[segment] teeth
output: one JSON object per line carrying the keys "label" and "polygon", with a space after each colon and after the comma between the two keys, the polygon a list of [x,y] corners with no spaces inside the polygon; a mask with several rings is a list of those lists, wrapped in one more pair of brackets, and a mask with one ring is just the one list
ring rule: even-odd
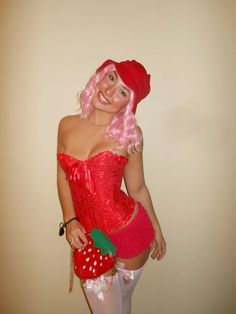
{"label": "teeth", "polygon": [[109,103],[106,98],[105,98],[101,92],[99,92],[99,97],[102,103],[105,104],[109,104]]}

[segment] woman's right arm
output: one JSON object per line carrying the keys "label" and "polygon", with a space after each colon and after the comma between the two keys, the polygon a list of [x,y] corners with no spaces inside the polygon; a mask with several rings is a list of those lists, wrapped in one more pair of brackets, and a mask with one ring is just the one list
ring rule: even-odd
{"label": "woman's right arm", "polygon": [[[64,171],[61,167],[59,161],[57,161],[57,187],[58,195],[62,211],[64,224],[70,219],[76,216],[75,212],[72,198],[71,193],[68,182],[66,178],[66,175]],[[73,220],[67,224],[66,229],[66,237],[69,244],[75,247],[80,248],[84,246],[80,239],[85,243],[87,243],[86,235],[85,237],[84,233],[85,231],[82,225],[77,220]],[[63,134],[66,127],[67,118],[65,117],[60,120],[58,128],[57,141],[57,152],[61,152],[64,151]]]}

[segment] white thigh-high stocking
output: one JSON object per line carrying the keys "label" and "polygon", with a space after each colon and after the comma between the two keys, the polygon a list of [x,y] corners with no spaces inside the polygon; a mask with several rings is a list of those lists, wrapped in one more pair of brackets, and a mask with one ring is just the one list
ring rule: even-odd
{"label": "white thigh-high stocking", "polygon": [[131,314],[131,299],[133,291],[142,273],[144,266],[138,269],[133,270],[129,270],[124,268],[124,263],[118,262],[116,264],[117,273],[111,276],[106,276],[102,275],[94,280],[87,280],[82,286],[93,314]]}
{"label": "white thigh-high stocking", "polygon": [[118,271],[118,276],[119,278],[122,297],[122,314],[130,314],[131,312],[131,300],[133,291],[143,271],[144,267],[144,266],[138,269],[133,270],[129,270],[124,268],[125,267],[124,263],[118,262],[116,264],[116,268]]}
{"label": "white thigh-high stocking", "polygon": [[123,314],[122,305],[122,298],[121,293],[120,282],[118,277],[118,273],[111,276],[106,276],[102,275],[94,280],[87,280],[82,286],[93,314]]}

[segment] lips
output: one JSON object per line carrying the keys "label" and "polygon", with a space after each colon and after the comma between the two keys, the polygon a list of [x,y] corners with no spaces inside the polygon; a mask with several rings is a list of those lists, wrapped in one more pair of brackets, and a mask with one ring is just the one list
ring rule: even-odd
{"label": "lips", "polygon": [[101,91],[99,91],[98,96],[98,98],[99,102],[103,104],[104,105],[109,105],[110,103],[110,102],[104,95]]}

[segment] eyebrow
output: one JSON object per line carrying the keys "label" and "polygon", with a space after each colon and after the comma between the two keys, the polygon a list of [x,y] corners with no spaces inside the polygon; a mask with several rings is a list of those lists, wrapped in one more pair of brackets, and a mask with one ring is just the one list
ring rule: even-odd
{"label": "eyebrow", "polygon": [[113,72],[115,75],[117,79],[118,77],[117,72],[114,70]]}
{"label": "eyebrow", "polygon": [[[124,85],[121,86],[130,94],[130,89]],[[118,78],[117,70],[116,72],[114,69],[113,73],[115,74],[116,78]]]}
{"label": "eyebrow", "polygon": [[127,87],[123,85],[123,87],[130,95],[130,91],[128,87],[127,89]]}

